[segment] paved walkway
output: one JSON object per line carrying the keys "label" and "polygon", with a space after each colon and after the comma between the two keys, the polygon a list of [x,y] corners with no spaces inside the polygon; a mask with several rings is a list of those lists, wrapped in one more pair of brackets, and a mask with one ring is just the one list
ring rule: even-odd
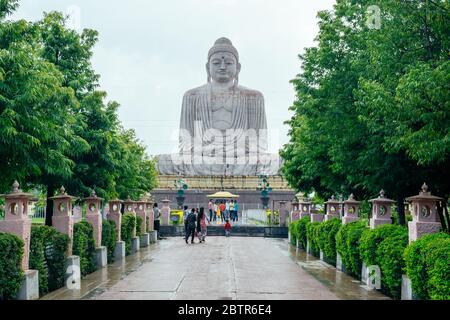
{"label": "paved walkway", "polygon": [[84,278],[81,290],[73,290],[61,289],[47,295],[42,299],[161,299],[165,300],[176,299],[217,299],[221,300],[236,299],[244,300],[253,299],[387,299],[377,292],[367,291],[355,280],[332,267],[289,246],[286,239],[223,237],[209,237],[205,244],[186,244],[181,237],[164,240],[141,251],[121,262],[117,262]]}

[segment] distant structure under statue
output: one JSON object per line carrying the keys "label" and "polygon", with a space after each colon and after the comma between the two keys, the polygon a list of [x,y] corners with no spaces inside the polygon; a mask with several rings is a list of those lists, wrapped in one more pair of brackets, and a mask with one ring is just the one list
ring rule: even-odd
{"label": "distant structure under statue", "polygon": [[260,92],[243,87],[238,82],[241,67],[238,52],[229,39],[220,37],[209,51],[206,67],[208,78],[207,84],[186,92],[183,99],[180,126],[179,143],[179,154],[158,155],[158,170],[161,175],[194,176],[240,176],[279,175],[280,159],[278,155],[267,154],[268,144],[267,122],[263,96]]}

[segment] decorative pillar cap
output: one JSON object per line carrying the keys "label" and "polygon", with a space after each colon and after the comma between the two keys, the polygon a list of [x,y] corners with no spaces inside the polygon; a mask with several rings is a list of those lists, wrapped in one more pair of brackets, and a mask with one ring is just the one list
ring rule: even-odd
{"label": "decorative pillar cap", "polygon": [[414,196],[406,198],[405,200],[410,202],[415,201],[441,201],[445,199],[431,195],[431,193],[432,192],[428,191],[428,187],[426,183],[424,182],[421,189],[422,189],[419,193],[419,195]]}
{"label": "decorative pillar cap", "polygon": [[30,193],[26,193],[19,189],[19,184],[16,179],[12,185],[11,192],[7,194],[4,194],[0,195],[0,197],[7,199],[27,198],[30,201],[37,201],[37,199],[35,199],[34,195]]}
{"label": "decorative pillar cap", "polygon": [[385,203],[389,204],[397,202],[391,199],[386,198],[385,193],[386,192],[382,189],[379,193],[379,197],[378,198],[370,199],[369,202],[372,203],[376,202],[381,203]]}

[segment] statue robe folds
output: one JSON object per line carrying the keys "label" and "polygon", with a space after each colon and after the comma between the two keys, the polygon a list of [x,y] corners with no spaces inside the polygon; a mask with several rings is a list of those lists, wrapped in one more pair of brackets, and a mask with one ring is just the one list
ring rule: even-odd
{"label": "statue robe folds", "polygon": [[230,91],[230,99],[232,99],[232,112],[230,129],[224,130],[219,130],[215,128],[212,111],[212,99],[210,83],[201,87],[190,90],[184,95],[182,107],[180,126],[179,153],[177,154],[159,156],[158,167],[160,174],[177,175],[199,175],[203,176],[214,175],[235,176],[274,175],[278,174],[279,164],[279,156],[267,154],[267,121],[265,112],[263,95],[257,91],[238,86]]}

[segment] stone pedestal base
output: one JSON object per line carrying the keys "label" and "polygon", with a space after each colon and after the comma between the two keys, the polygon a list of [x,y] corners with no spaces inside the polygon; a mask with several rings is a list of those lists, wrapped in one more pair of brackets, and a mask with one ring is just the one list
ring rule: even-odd
{"label": "stone pedestal base", "polygon": [[365,263],[363,261],[362,265],[361,276],[361,282],[367,285],[368,283],[367,267]]}
{"label": "stone pedestal base", "polygon": [[144,234],[140,236],[140,247],[145,247],[149,246],[150,240],[149,235],[148,233],[144,233]]}
{"label": "stone pedestal base", "polygon": [[136,252],[140,250],[140,239],[137,237],[133,238],[132,239],[132,252]]}
{"label": "stone pedestal base", "polygon": [[392,220],[390,219],[379,219],[371,218],[370,221],[370,227],[371,229],[375,229],[377,226],[385,224],[391,224],[392,222]]}
{"label": "stone pedestal base", "polygon": [[19,300],[35,300],[39,299],[39,274],[38,270],[27,270],[23,273],[25,274],[25,278],[22,283],[18,293],[17,298]]}
{"label": "stone pedestal base", "polygon": [[308,213],[300,213],[299,215],[299,219],[301,219],[305,217],[309,217],[312,215]]}
{"label": "stone pedestal base", "polygon": [[80,261],[80,257],[78,256],[68,256],[66,262],[66,275],[65,279],[67,288],[70,289],[80,290],[81,288],[81,276]]}
{"label": "stone pedestal base", "polygon": [[342,258],[339,253],[336,253],[336,268],[340,271],[344,272],[345,271],[343,267]]}
{"label": "stone pedestal base", "polygon": [[402,275],[401,294],[401,300],[414,300],[414,297],[412,289],[411,280],[406,276],[408,275]]}
{"label": "stone pedestal base", "polygon": [[307,241],[307,246],[306,250],[307,254],[311,254],[310,243],[311,242]]}
{"label": "stone pedestal base", "polygon": [[157,231],[150,231],[148,232],[149,234],[149,239],[150,243],[156,243],[157,241]]}
{"label": "stone pedestal base", "polygon": [[337,214],[326,214],[324,220],[324,221],[328,221],[334,218],[338,218],[339,220],[340,216]]}
{"label": "stone pedestal base", "polygon": [[115,261],[118,261],[124,259],[126,252],[126,245],[124,241],[117,241],[114,253]]}
{"label": "stone pedestal base", "polygon": [[312,223],[315,222],[323,222],[325,217],[324,215],[320,214],[311,214],[310,217],[311,217],[311,221]]}
{"label": "stone pedestal base", "polygon": [[342,220],[342,223],[345,224],[350,223],[356,221],[360,220],[359,219],[359,217],[345,216],[344,216]]}
{"label": "stone pedestal base", "polygon": [[321,261],[324,261],[324,254],[322,250],[320,250],[319,255]]}
{"label": "stone pedestal base", "polygon": [[96,248],[96,254],[97,268],[102,268],[106,266],[107,266],[107,249],[105,246],[101,246]]}
{"label": "stone pedestal base", "polygon": [[427,222],[411,221],[408,224],[409,236],[409,240],[410,244],[411,242],[416,240],[422,236],[426,234],[439,232],[441,228],[441,223],[437,222]]}

